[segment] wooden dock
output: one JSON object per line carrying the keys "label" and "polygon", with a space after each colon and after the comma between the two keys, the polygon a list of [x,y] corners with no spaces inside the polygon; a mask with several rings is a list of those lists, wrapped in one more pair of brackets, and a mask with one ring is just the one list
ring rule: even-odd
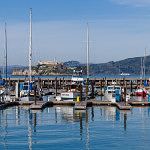
{"label": "wooden dock", "polygon": [[138,101],[132,98],[131,98],[129,102],[127,103],[133,106],[150,106],[150,102],[146,101]]}
{"label": "wooden dock", "polygon": [[116,103],[116,106],[121,110],[131,110],[132,106],[130,104],[123,102],[119,102],[121,103]]}
{"label": "wooden dock", "polygon": [[23,107],[27,107],[29,111],[30,110],[41,110],[45,108],[46,107],[60,106],[73,106],[75,109],[84,110],[88,107],[107,106],[115,106],[120,110],[131,110],[132,108],[132,106],[141,106],[139,107],[146,106],[150,106],[150,102],[137,101],[134,99],[129,99],[131,100],[127,103],[122,102],[118,103],[114,103],[109,101],[99,101],[95,99],[93,99],[85,101],[80,102],[70,101],[56,101],[56,99],[51,99],[51,101],[37,101],[35,105],[34,101],[26,102],[25,101],[7,102],[0,103],[0,109],[7,109],[5,108],[19,105]]}
{"label": "wooden dock", "polygon": [[19,105],[19,103],[17,102],[7,102],[0,105],[0,111],[2,109],[6,109],[6,108]]}

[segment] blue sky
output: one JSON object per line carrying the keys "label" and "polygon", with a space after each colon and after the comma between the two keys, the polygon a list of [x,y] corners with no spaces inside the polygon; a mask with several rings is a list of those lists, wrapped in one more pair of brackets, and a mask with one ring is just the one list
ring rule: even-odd
{"label": "blue sky", "polygon": [[0,65],[2,65],[3,59],[4,35],[4,25],[7,21],[8,45],[8,64],[13,65],[28,65],[29,29],[29,9],[32,8],[33,14],[33,64],[36,64],[39,60],[43,61],[52,60],[56,57],[58,61],[76,60],[82,62],[86,62],[86,23],[89,22],[90,46],[90,63],[99,63],[111,61],[115,61],[130,57],[140,56],[144,55],[144,50],[147,46],[147,54],[149,54],[150,48],[150,0],[0,0]]}

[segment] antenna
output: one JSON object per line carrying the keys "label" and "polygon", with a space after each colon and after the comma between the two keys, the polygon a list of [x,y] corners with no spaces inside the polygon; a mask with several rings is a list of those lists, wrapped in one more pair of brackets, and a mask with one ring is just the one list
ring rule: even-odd
{"label": "antenna", "polygon": [[31,61],[32,59],[32,8],[30,8],[30,36],[29,49],[29,78],[31,83],[32,75],[31,67],[32,63]]}
{"label": "antenna", "polygon": [[89,79],[89,35],[88,26],[88,22],[87,25],[87,83]]}

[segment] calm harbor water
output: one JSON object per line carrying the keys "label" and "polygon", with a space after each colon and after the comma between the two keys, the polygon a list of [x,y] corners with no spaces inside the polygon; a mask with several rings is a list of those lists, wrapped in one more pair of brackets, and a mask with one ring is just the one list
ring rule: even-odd
{"label": "calm harbor water", "polygon": [[115,107],[90,107],[86,110],[82,111],[73,110],[75,109],[72,107],[52,107],[46,108],[42,111],[29,111],[24,108],[20,107],[14,107],[3,110],[0,110],[0,150],[7,149],[42,149],[40,150],[47,149],[100,149],[104,150],[105,149],[149,149],[150,145],[150,108],[146,107],[136,107],[129,111],[120,111]]}

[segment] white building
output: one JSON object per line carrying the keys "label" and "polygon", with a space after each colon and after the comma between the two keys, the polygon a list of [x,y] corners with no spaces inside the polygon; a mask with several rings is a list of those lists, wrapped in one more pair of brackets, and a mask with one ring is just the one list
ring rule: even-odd
{"label": "white building", "polygon": [[40,61],[37,63],[40,65],[57,65],[58,64],[57,61],[42,61],[44,62]]}

